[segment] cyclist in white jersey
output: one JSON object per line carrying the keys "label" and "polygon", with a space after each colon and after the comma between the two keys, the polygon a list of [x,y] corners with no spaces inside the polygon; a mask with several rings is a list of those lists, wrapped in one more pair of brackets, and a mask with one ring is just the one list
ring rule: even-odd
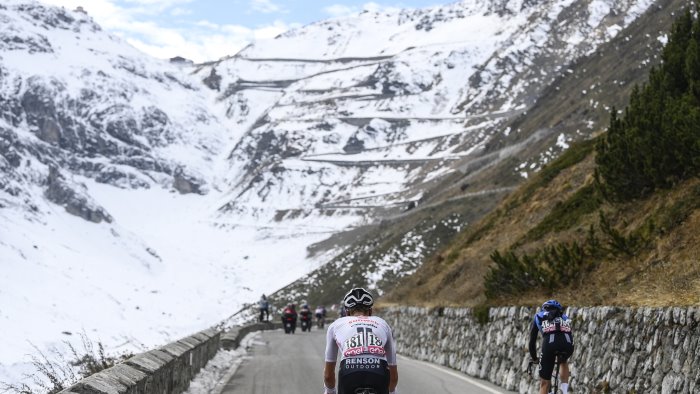
{"label": "cyclist in white jersey", "polygon": [[337,394],[354,394],[358,388],[373,388],[377,394],[396,394],[398,379],[395,342],[391,328],[383,319],[372,315],[373,297],[369,292],[362,288],[354,288],[344,297],[343,304],[348,310],[347,316],[339,318],[330,325],[327,332],[327,339],[325,356],[324,383],[325,394],[336,394],[336,387],[335,369],[339,351],[341,358],[338,374],[338,385]]}

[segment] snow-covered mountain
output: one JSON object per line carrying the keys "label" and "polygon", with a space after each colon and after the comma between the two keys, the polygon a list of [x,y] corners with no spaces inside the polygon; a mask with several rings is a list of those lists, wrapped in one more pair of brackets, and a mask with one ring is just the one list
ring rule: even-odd
{"label": "snow-covered mountain", "polygon": [[44,6],[30,0],[5,0],[0,6],[0,312],[0,348],[0,379],[16,379],[32,349],[27,339],[42,349],[83,331],[114,349],[135,349],[152,346],[218,322],[263,292],[272,291],[315,269],[348,245],[331,246],[324,254],[307,257],[306,247],[341,231],[416,204],[435,183],[466,165],[489,165],[481,156],[487,143],[497,136],[518,132],[508,128],[509,121],[530,109],[551,82],[566,72],[569,65],[616,35],[649,7],[653,0],[579,0],[463,1],[440,7],[391,13],[370,13],[316,23],[250,46],[230,58],[199,66],[177,65],[150,58],[100,28],[84,13]]}
{"label": "snow-covered mountain", "polygon": [[319,264],[306,258],[306,247],[351,224],[345,219],[308,223],[290,221],[277,227],[240,217],[217,215],[229,175],[228,156],[243,133],[225,114],[224,106],[217,104],[215,94],[187,69],[148,57],[102,29],[85,14],[15,0],[0,3],[0,268],[0,347],[0,381],[18,379],[35,345],[43,350],[64,339],[78,341],[82,330],[93,340],[102,340],[110,349],[138,351],[217,323],[250,301],[289,282]]}
{"label": "snow-covered mountain", "polygon": [[282,35],[273,40],[249,46],[234,57],[201,67],[198,72],[227,107],[227,116],[247,131],[232,152],[232,202],[226,207],[238,211],[249,207],[250,202],[267,201],[289,212],[308,214],[312,209],[375,208],[405,206],[420,199],[428,182],[449,172],[468,159],[478,157],[486,143],[497,133],[510,133],[506,123],[533,105],[545,87],[562,75],[574,60],[589,53],[611,38],[648,8],[652,1],[461,1],[444,7],[388,13],[364,13],[354,17],[324,21]]}

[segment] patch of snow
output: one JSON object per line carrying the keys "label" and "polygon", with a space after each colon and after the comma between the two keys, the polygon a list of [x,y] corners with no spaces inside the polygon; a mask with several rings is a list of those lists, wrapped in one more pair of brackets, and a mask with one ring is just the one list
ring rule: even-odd
{"label": "patch of snow", "polygon": [[564,150],[568,149],[570,145],[567,143],[567,139],[565,135],[562,133],[558,136],[557,140],[556,145],[562,149]]}
{"label": "patch of snow", "polygon": [[252,332],[247,335],[241,340],[241,344],[237,349],[231,350],[220,349],[217,353],[195,377],[190,384],[189,388],[182,394],[218,394],[222,392],[228,382],[233,376],[244,359],[246,357],[251,346],[260,341],[260,332]]}

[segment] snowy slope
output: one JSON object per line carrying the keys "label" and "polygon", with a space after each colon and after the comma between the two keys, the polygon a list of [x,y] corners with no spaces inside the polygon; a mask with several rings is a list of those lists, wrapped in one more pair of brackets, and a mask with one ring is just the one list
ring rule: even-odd
{"label": "snowy slope", "polygon": [[[264,292],[273,291],[315,269],[339,253],[343,245],[310,259],[306,247],[334,234],[421,199],[433,183],[481,156],[484,145],[499,133],[509,133],[508,122],[531,107],[543,90],[573,62],[616,34],[650,6],[652,0],[612,0],[464,1],[441,7],[392,13],[371,13],[320,22],[256,44],[227,59],[191,68],[152,59],[101,29],[85,14],[42,6],[31,0],[4,0],[0,6],[0,265],[0,326],[0,380],[16,380],[25,369],[32,342],[42,350],[65,339],[76,341],[81,330],[105,343],[110,350],[136,350],[157,345],[217,323]],[[398,273],[404,261],[382,263]],[[407,270],[416,269],[412,261],[406,261]]]}
{"label": "snowy slope", "polygon": [[13,0],[0,3],[0,266],[0,348],[0,381],[17,380],[28,367],[28,354],[34,354],[33,344],[43,351],[65,339],[79,342],[83,330],[91,339],[103,341],[109,350],[136,351],[162,344],[219,322],[249,302],[288,283],[321,264],[306,257],[306,247],[351,224],[352,218],[312,222],[291,221],[279,226],[233,217],[218,217],[217,210],[226,200],[219,190],[227,174],[226,159],[240,134],[225,114],[225,107],[215,105],[215,95],[187,70],[147,56],[105,32],[84,14]]}
{"label": "snowy slope", "polygon": [[235,56],[200,68],[198,74],[218,95],[232,121],[248,130],[231,154],[231,201],[226,210],[266,217],[250,206],[262,202],[269,206],[284,204],[287,210],[297,209],[296,215],[307,215],[319,209],[356,207],[373,216],[385,209],[418,202],[431,181],[459,168],[461,162],[478,158],[487,142],[496,134],[510,132],[506,124],[532,106],[545,87],[565,72],[568,66],[617,34],[650,6],[652,0],[596,0],[592,1],[542,0],[538,1],[463,1],[440,7],[391,13],[364,12],[358,16],[319,22],[248,47]]}

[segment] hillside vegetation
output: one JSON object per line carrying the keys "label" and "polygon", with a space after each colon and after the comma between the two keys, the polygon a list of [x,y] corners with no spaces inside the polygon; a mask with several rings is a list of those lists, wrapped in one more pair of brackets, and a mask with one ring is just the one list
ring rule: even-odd
{"label": "hillside vegetation", "polygon": [[476,225],[459,234],[454,241],[395,289],[389,298],[393,302],[431,304],[495,305],[502,304],[533,304],[553,295],[563,302],[582,305],[609,304],[640,305],[687,305],[700,303],[700,178],[700,46],[700,21],[688,10],[674,24],[662,54],[662,64],[650,70],[648,82],[632,90],[629,105],[622,115],[612,108],[608,132],[575,145],[511,195]]}
{"label": "hillside vegetation", "polygon": [[[625,108],[634,86],[646,81],[651,68],[660,63],[663,38],[680,10],[689,3],[685,0],[658,0],[644,15],[595,51],[567,66],[526,112],[515,117],[508,127],[512,132],[495,135],[480,152],[452,165],[452,173],[425,186],[424,194],[412,209],[388,214],[379,223],[338,235],[309,249],[314,254],[339,245],[352,245],[323,267],[281,289],[272,297],[282,303],[303,298],[313,303],[335,304],[350,286],[369,286],[380,294],[390,292],[400,284],[393,298],[397,302],[404,302],[397,294],[410,294],[416,282],[441,281],[444,274],[455,278],[460,268],[450,265],[452,272],[439,274],[439,279],[432,278],[443,268],[435,262],[450,255],[451,264],[456,259],[454,248],[473,232],[478,232],[483,224],[495,220],[492,215],[480,223],[481,218],[495,210],[506,196],[525,181],[522,168],[530,172],[549,162],[537,180],[529,179],[528,196],[516,197],[522,193],[517,190],[509,201],[519,200],[522,205],[537,191],[552,181],[565,168],[567,177],[578,171],[570,168],[574,162],[587,166],[580,175],[585,178],[593,169],[593,157],[586,159],[593,149],[593,143],[578,153],[575,144],[560,165],[550,162],[563,151],[557,140],[566,135],[566,140],[589,140],[608,124],[610,106]],[[513,243],[507,237],[493,244],[486,243],[471,250],[473,263],[479,269],[463,274],[473,282],[460,283],[461,290],[451,287],[451,278],[444,279],[447,296],[439,303],[474,304],[484,301],[483,278],[491,262],[489,255],[496,250],[503,252]],[[524,231],[543,218],[534,216],[516,228],[498,229],[502,234]],[[541,202],[544,210],[553,201],[568,198],[566,193]],[[567,193],[576,191],[583,179],[577,179],[566,189]],[[416,272],[418,276],[404,281],[404,277]],[[517,212],[512,202],[508,212]],[[429,302],[418,295],[413,300]],[[543,210],[534,213],[543,216],[547,213]],[[419,293],[425,291],[422,284],[418,289]]]}

